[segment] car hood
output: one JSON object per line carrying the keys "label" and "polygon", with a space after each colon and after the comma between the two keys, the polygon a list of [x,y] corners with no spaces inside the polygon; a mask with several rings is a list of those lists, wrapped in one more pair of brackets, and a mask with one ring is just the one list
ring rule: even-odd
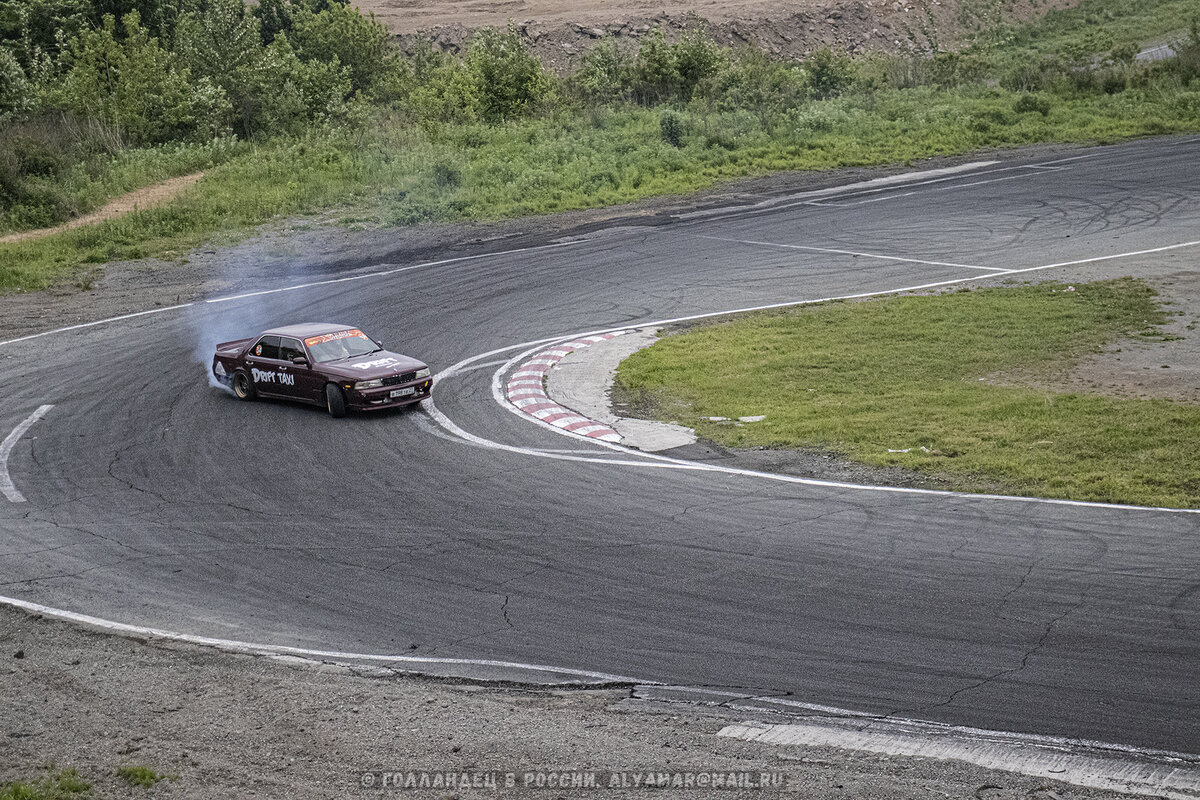
{"label": "car hood", "polygon": [[427,367],[423,362],[401,354],[387,351],[381,351],[343,361],[318,364],[317,367],[328,374],[358,381],[385,377],[418,370]]}

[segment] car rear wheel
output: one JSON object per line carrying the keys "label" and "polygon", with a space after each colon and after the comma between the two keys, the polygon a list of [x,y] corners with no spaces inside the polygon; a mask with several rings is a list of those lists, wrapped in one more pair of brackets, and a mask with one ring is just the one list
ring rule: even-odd
{"label": "car rear wheel", "polygon": [[339,387],[331,383],[326,385],[325,390],[328,411],[331,416],[335,418],[339,418],[344,417],[346,413],[345,400],[344,396]]}
{"label": "car rear wheel", "polygon": [[256,391],[253,383],[248,375],[245,372],[239,371],[234,374],[232,381],[233,391],[238,398],[244,400],[254,400],[256,397]]}

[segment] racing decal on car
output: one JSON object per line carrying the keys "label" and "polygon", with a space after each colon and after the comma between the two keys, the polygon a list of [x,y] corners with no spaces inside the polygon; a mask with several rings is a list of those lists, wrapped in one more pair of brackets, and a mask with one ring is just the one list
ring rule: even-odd
{"label": "racing decal on car", "polygon": [[276,383],[288,385],[294,385],[294,376],[286,373],[281,372],[263,371],[253,367],[251,371],[253,379],[256,383]]}
{"label": "racing decal on car", "polygon": [[358,329],[350,329],[342,331],[306,338],[304,341],[306,346],[310,347],[330,341],[351,337],[357,337],[367,339],[366,335]]}
{"label": "racing decal on car", "polygon": [[357,369],[366,370],[378,367],[384,367],[391,366],[401,363],[394,358],[388,357],[370,361],[357,363],[350,366]]}

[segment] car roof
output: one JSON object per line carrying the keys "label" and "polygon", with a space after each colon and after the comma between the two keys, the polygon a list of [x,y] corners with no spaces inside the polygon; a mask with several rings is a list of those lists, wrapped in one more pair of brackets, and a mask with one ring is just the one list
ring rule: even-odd
{"label": "car roof", "polygon": [[261,335],[278,335],[299,338],[309,337],[346,330],[355,327],[350,325],[329,323],[303,323],[273,328],[265,331]]}

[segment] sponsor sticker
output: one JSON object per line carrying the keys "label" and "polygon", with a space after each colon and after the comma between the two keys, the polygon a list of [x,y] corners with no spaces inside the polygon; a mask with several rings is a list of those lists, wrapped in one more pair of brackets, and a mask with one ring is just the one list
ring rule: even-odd
{"label": "sponsor sticker", "polygon": [[306,346],[310,347],[327,342],[344,338],[353,337],[357,337],[367,339],[366,335],[358,329],[350,329],[308,338],[304,339]]}
{"label": "sponsor sticker", "polygon": [[265,371],[253,367],[251,371],[253,379],[256,383],[276,383],[286,385],[294,385],[294,376],[283,372]]}
{"label": "sponsor sticker", "polygon": [[356,363],[351,365],[354,368],[365,370],[396,365],[400,363],[397,359],[389,357]]}

